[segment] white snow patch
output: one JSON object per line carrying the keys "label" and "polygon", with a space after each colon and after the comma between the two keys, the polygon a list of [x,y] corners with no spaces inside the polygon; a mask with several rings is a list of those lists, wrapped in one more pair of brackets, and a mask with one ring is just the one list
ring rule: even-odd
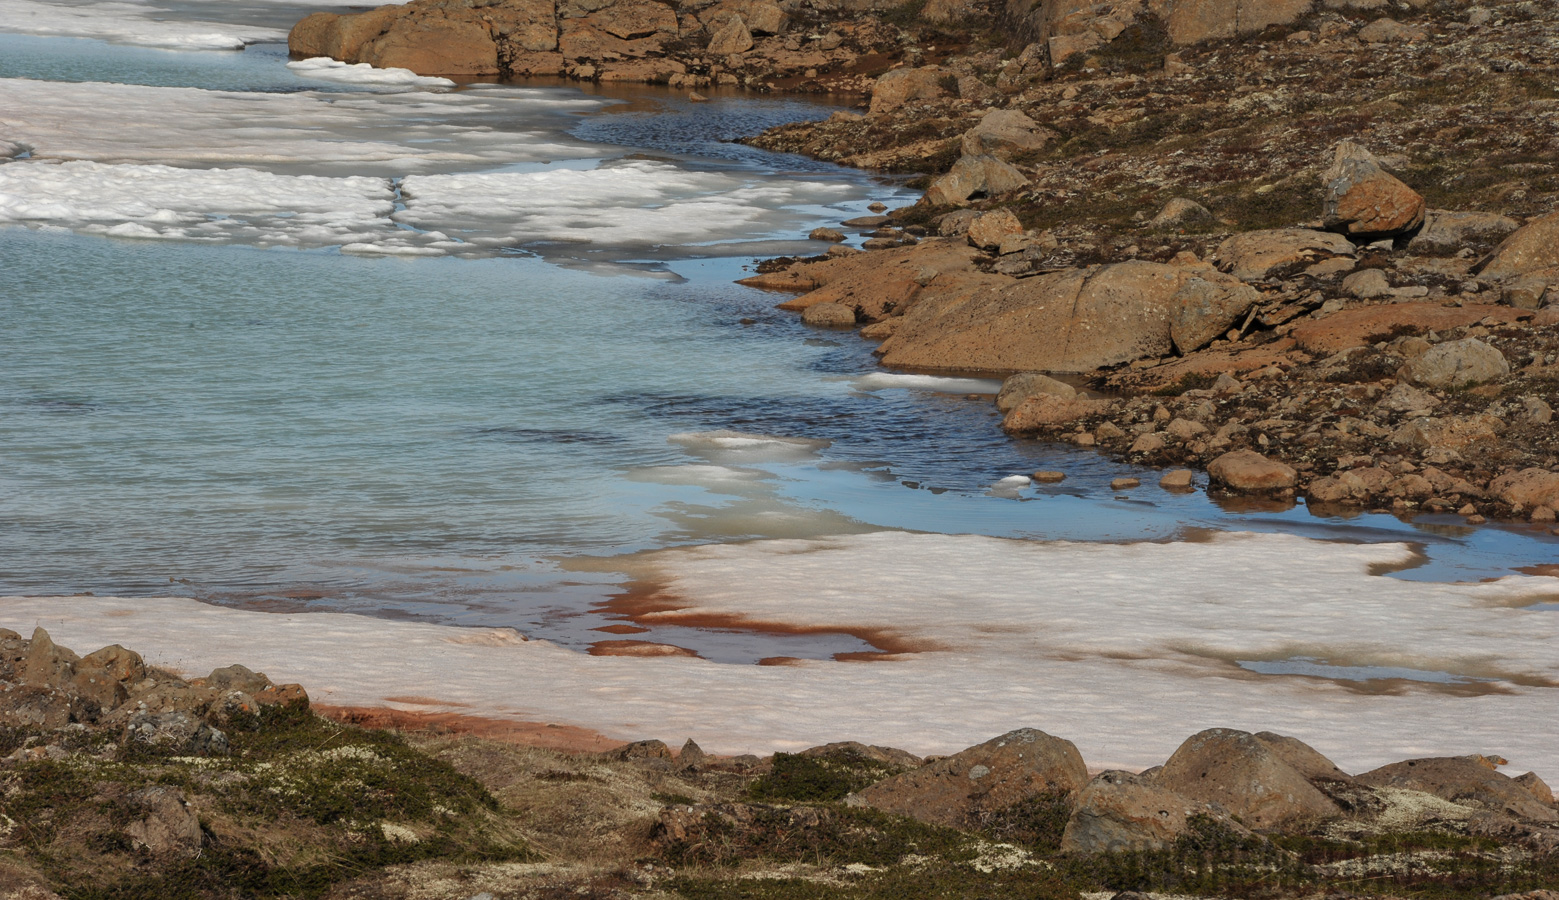
{"label": "white snow patch", "polygon": [[[89,38],[110,42],[173,50],[237,50],[251,43],[286,40],[287,34],[283,29],[220,22],[183,19],[171,11],[145,3],[110,0],[82,3],[30,0],[0,0],[0,31],[32,35]],[[213,12],[220,15],[220,4],[213,4]]]}
{"label": "white snow patch", "polygon": [[456,83],[448,78],[421,76],[411,70],[397,67],[377,68],[367,63],[350,64],[325,57],[313,57],[287,63],[287,68],[306,78],[357,85],[369,85],[400,90],[441,90],[454,88]]}
{"label": "white snow patch", "polygon": [[[1422,584],[1369,575],[1370,567],[1401,562],[1411,553],[1405,545],[1346,545],[1278,535],[1232,535],[1198,543],[1099,545],[889,532],[821,539],[760,541],[660,551],[644,564],[693,614],[720,613],[780,624],[882,630],[939,647],[880,663],[816,661],[783,667],[721,665],[698,659],[593,657],[500,630],[462,628],[335,614],[277,614],[227,609],[184,599],[12,598],[0,601],[0,625],[28,633],[37,624],[79,652],[116,642],[143,652],[150,662],[197,674],[238,661],[282,681],[302,681],[319,702],[384,706],[387,697],[431,694],[480,715],[576,724],[625,738],[695,739],[718,752],[788,750],[848,738],[926,753],[954,751],[1017,727],[1030,725],[1074,740],[1091,765],[1142,767],[1163,762],[1186,736],[1211,726],[1277,731],[1304,739],[1353,772],[1412,756],[1499,752],[1516,768],[1559,777],[1559,748],[1540,724],[1559,714],[1559,689],[1530,686],[1559,680],[1559,616],[1524,608],[1555,593],[1553,579],[1518,576],[1481,584]],[[1470,696],[1414,685],[1368,694],[1329,680],[1253,675],[1227,659],[1297,651],[1334,658],[1526,677],[1499,692]]]}

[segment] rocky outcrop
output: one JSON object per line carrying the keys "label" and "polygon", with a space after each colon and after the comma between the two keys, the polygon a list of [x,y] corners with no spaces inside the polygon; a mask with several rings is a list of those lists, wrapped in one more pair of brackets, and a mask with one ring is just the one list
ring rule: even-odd
{"label": "rocky outcrop", "polygon": [[995,156],[987,155],[965,155],[959,159],[949,171],[934,181],[924,197],[924,202],[932,206],[962,205],[975,198],[1000,196],[1020,189],[1028,184],[1028,179],[1020,171]]}
{"label": "rocky outcrop", "polygon": [[1360,783],[1375,787],[1403,788],[1431,794],[1453,802],[1475,804],[1491,811],[1530,821],[1543,822],[1559,822],[1559,813],[1515,780],[1498,772],[1481,757],[1443,757],[1415,759],[1391,764],[1357,776]]}
{"label": "rocky outcrop", "polygon": [[1083,854],[1157,850],[1165,848],[1186,832],[1191,816],[1209,814],[1209,808],[1162,786],[1153,778],[1120,771],[1106,771],[1094,777],[1079,794],[1062,836],[1061,852]]}
{"label": "rocky outcrop", "polygon": [[[862,11],[808,1],[784,6],[767,0],[724,0],[698,5],[642,0],[485,0],[479,3],[451,3],[446,0],[415,0],[402,6],[388,6],[357,13],[317,12],[296,23],[289,36],[289,50],[296,57],[325,56],[347,62],[407,68],[419,74],[461,77],[547,75],[587,80],[656,82],[683,86],[767,84],[767,80],[832,69],[840,73],[836,87],[866,88],[871,81],[846,72],[861,54],[893,48],[886,33],[879,34],[868,24],[842,24]],[[825,27],[792,34],[792,14],[804,14],[815,26],[837,21],[852,38],[848,43],[837,30]]]}
{"label": "rocky outcrop", "polygon": [[1155,24],[1163,28],[1170,43],[1184,45],[1256,34],[1270,26],[1294,23],[1313,9],[1315,0],[1113,0],[1104,4],[1085,0],[1007,0],[1008,16],[1022,23],[1039,40],[1046,42],[1052,62],[1057,66],[1076,54],[1089,52],[1116,39],[1129,28]]}
{"label": "rocky outcrop", "polygon": [[1290,228],[1248,232],[1232,236],[1219,245],[1212,258],[1219,268],[1246,282],[1261,281],[1276,271],[1302,263],[1308,263],[1339,256],[1352,256],[1355,251],[1353,244],[1341,235],[1307,229]]}
{"label": "rocky outcrop", "polygon": [[956,754],[880,782],[853,795],[851,802],[937,824],[968,827],[975,824],[982,813],[995,812],[1032,797],[1076,792],[1088,782],[1087,769],[1080,754],[1071,742],[1034,729],[1019,729]]}
{"label": "rocky outcrop", "polygon": [[1308,770],[1329,773],[1337,769],[1312,749],[1287,740],[1271,743],[1264,737],[1230,729],[1211,729],[1188,738],[1155,776],[1156,784],[1194,800],[1217,805],[1258,831],[1271,831],[1341,816],[1341,808],[1312,784],[1308,774],[1288,761],[1293,758]]}
{"label": "rocky outcrop", "polygon": [[970,296],[914,304],[892,336],[879,349],[887,365],[942,370],[1081,372],[1136,359],[1198,349],[1190,341],[1223,331],[1257,301],[1253,290],[1208,267],[1178,267],[1146,262],[1127,262],[1054,273],[977,291]]}
{"label": "rocky outcrop", "polygon": [[306,692],[299,685],[274,685],[264,676],[237,665],[217,670],[206,678],[189,681],[146,666],[139,655],[115,644],[82,657],[56,644],[41,627],[29,639],[0,628],[0,726],[53,730],[73,724],[120,729],[123,743],[200,755],[226,752],[226,736],[211,723],[223,724],[242,714],[255,715],[265,706],[308,703]]}
{"label": "rocky outcrop", "polygon": [[1348,140],[1337,145],[1331,167],[1322,178],[1326,189],[1323,223],[1326,228],[1364,241],[1407,234],[1419,228],[1424,222],[1426,206],[1423,197],[1383,169],[1373,155],[1363,147]]}
{"label": "rocky outcrop", "polygon": [[[1559,211],[1526,224],[1505,239],[1480,266],[1480,275],[1493,279],[1504,279],[1545,270],[1559,270]],[[1559,283],[1559,271],[1555,271],[1555,281]]]}

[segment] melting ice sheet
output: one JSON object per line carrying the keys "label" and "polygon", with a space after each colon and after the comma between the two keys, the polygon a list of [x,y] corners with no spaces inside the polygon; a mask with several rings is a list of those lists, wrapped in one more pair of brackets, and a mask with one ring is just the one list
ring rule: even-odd
{"label": "melting ice sheet", "polygon": [[[861,185],[813,178],[778,179],[737,171],[697,171],[665,162],[640,159],[593,163],[610,149],[576,142],[562,133],[559,113],[597,108],[602,101],[557,91],[477,90],[448,94],[263,94],[97,83],[61,83],[11,79],[0,82],[8,103],[0,140],[29,151],[31,157],[0,166],[0,221],[130,238],[231,242],[290,248],[340,247],[352,253],[416,255],[481,254],[534,243],[646,248],[740,242],[792,231],[811,221],[822,207],[862,198]],[[539,165],[553,159],[585,160],[584,167]]]}
{"label": "melting ice sheet", "polygon": [[37,35],[93,38],[120,43],[175,50],[239,49],[247,44],[265,41],[286,41],[286,29],[252,24],[239,24],[222,20],[220,7],[212,9],[212,22],[195,18],[169,18],[167,9],[142,2],[120,2],[116,0],[74,3],[63,0],[0,0],[0,31]]}
{"label": "melting ice sheet", "polygon": [[[721,751],[792,749],[829,740],[855,739],[926,752],[949,752],[1018,726],[1035,726],[1076,741],[1090,765],[1150,766],[1164,760],[1185,736],[1210,725],[1273,730],[1303,738],[1353,772],[1414,755],[1500,753],[1517,769],[1559,775],[1559,749],[1543,727],[1559,709],[1559,616],[1529,608],[1557,590],[1552,578],[1514,577],[1473,585],[1406,583],[1368,574],[1372,567],[1400,564],[1411,552],[1403,545],[1345,545],[1280,535],[1230,535],[1203,542],[1119,545],[1023,542],[980,537],[886,532],[811,540],[779,540],[659,551],[640,561],[687,608],[660,620],[717,613],[768,623],[769,627],[875,630],[926,649],[875,663],[812,661],[777,667],[723,665],[697,659],[591,657],[507,631],[394,622],[339,614],[277,614],[221,609],[182,599],[12,598],[0,601],[0,625],[26,631],[39,624],[78,650],[116,642],[144,651],[153,662],[196,673],[239,660],[278,679],[302,681],[322,703],[387,706],[389,696],[433,696],[467,713],[584,725],[618,737],[694,738]],[[1402,683],[1371,693],[1332,679],[1251,673],[1234,660],[1302,656],[1494,679],[1482,692],[1448,692],[1427,683]]]}

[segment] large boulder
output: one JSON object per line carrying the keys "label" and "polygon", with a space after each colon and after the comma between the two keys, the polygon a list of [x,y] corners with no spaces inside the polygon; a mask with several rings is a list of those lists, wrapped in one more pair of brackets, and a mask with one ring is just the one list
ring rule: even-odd
{"label": "large boulder", "polygon": [[1039,125],[1021,111],[1013,109],[994,109],[987,112],[976,125],[964,134],[962,140],[962,153],[966,156],[994,156],[1005,161],[1017,153],[1040,150],[1057,137],[1056,133]]}
{"label": "large boulder", "polygon": [[1212,480],[1227,487],[1244,492],[1263,492],[1291,488],[1296,484],[1297,471],[1286,464],[1270,459],[1255,451],[1246,449],[1224,453],[1211,462],[1207,469]]}
{"label": "large boulder", "polygon": [[1030,434],[1041,430],[1069,424],[1085,417],[1102,412],[1111,406],[1111,401],[1077,396],[1065,397],[1048,393],[1037,393],[1026,398],[1011,409],[1004,418],[1001,427],[1010,434]]}
{"label": "large boulder", "polygon": [[1450,254],[1461,250],[1473,242],[1504,238],[1519,228],[1521,223],[1507,216],[1495,213],[1467,211],[1428,210],[1424,226],[1411,240],[1407,249],[1412,252]]}
{"label": "large boulder", "polygon": [[1276,831],[1341,816],[1341,808],[1312,784],[1302,771],[1286,760],[1299,755],[1302,763],[1316,752],[1306,747],[1307,754],[1285,745],[1281,752],[1261,736],[1230,729],[1210,729],[1187,738],[1156,775],[1157,784],[1193,800],[1216,805],[1257,831]]}
{"label": "large boulder", "polygon": [[1071,794],[1088,783],[1087,767],[1073,743],[1032,728],[1019,729],[940,760],[873,785],[852,796],[851,802],[931,823],[955,827],[969,827],[978,823],[981,814],[999,811],[1027,799],[1054,794]]}
{"label": "large boulder", "polygon": [[395,20],[404,14],[402,7],[386,6],[356,14],[340,14],[325,12],[312,13],[295,24],[288,35],[288,51],[295,57],[328,57],[348,62],[360,62],[363,45],[383,34]]}
{"label": "large boulder", "polygon": [[995,197],[1020,189],[1028,184],[1028,180],[1019,170],[994,156],[985,155],[971,156],[967,155],[960,158],[949,172],[935,180],[924,196],[925,202],[935,206],[961,205],[976,197]]}
{"label": "large boulder", "polygon": [[1208,812],[1206,805],[1189,799],[1164,787],[1151,778],[1114,770],[1096,775],[1078,795],[1063,834],[1060,848],[1062,852],[1088,854],[1107,852],[1151,851],[1165,848],[1186,832],[1191,817]]}
{"label": "large boulder", "polygon": [[1479,274],[1490,279],[1503,279],[1551,268],[1559,267],[1559,211],[1537,219],[1520,228],[1503,241],[1479,268]]}
{"label": "large boulder", "polygon": [[[920,301],[910,308],[894,335],[879,348],[887,365],[938,370],[1082,372],[1146,357],[1163,357],[1178,349],[1185,353],[1197,347],[1175,342],[1177,324],[1183,341],[1191,333],[1221,333],[1258,300],[1255,290],[1208,267],[1177,267],[1138,260],[1042,275],[939,302]],[[1213,310],[1227,319],[1209,322]]]}
{"label": "large boulder", "polygon": [[889,71],[878,79],[874,86],[868,114],[874,115],[894,110],[911,103],[945,98],[950,95],[946,82],[950,73],[936,65],[916,68],[902,68]]}
{"label": "large boulder", "polygon": [[1367,149],[1350,141],[1342,141],[1335,148],[1333,163],[1323,178],[1326,191],[1322,222],[1327,229],[1365,240],[1393,237],[1414,231],[1424,223],[1426,206],[1423,197],[1383,169]]}
{"label": "large boulder", "polygon": [[406,68],[420,75],[486,76],[499,74],[497,43],[482,22],[433,15],[421,16],[410,15],[395,19],[384,34],[365,43],[359,51],[358,61],[384,68]]}
{"label": "large boulder", "polygon": [[1020,221],[1010,209],[998,209],[980,214],[971,222],[966,234],[967,239],[971,245],[989,251],[998,250],[1009,235],[1022,234],[1024,230]]}
{"label": "large boulder", "polygon": [[1042,394],[1050,394],[1066,399],[1074,398],[1078,392],[1071,385],[1040,373],[1020,373],[1005,379],[996,398],[996,405],[999,412],[1008,413],[1030,397]]}
{"label": "large boulder", "polygon": [[1489,492],[1510,505],[1528,508],[1543,506],[1559,508],[1559,473],[1532,467],[1496,477],[1489,485]]}
{"label": "large boulder", "polygon": [[1221,269],[1244,281],[1261,281],[1280,269],[1302,263],[1307,264],[1321,258],[1354,255],[1355,247],[1349,240],[1341,235],[1307,229],[1292,228],[1248,232],[1232,236],[1219,245],[1212,258]]}
{"label": "large boulder", "polygon": [[1510,364],[1499,350],[1473,337],[1460,340],[1441,343],[1407,363],[1402,372],[1403,377],[1412,384],[1429,388],[1448,388],[1488,382],[1510,375]]}
{"label": "large boulder", "polygon": [[751,33],[741,15],[734,15],[726,23],[712,34],[707,49],[710,54],[716,56],[725,56],[750,50],[755,44]]}
{"label": "large boulder", "polygon": [[1165,24],[1170,40],[1177,44],[1189,44],[1212,40],[1223,40],[1258,33],[1270,26],[1293,23],[1311,11],[1315,0],[1149,0],[1149,6]]}
{"label": "large boulder", "polygon": [[1542,802],[1523,785],[1495,770],[1480,757],[1445,757],[1414,759],[1391,764],[1360,775],[1357,781],[1372,787],[1409,789],[1428,793],[1456,803],[1475,805],[1491,811],[1531,821],[1544,822],[1559,822],[1559,812]]}

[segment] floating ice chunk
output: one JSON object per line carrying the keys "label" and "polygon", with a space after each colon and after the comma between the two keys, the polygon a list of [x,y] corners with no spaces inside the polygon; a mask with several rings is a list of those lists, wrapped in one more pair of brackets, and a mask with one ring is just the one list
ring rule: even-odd
{"label": "floating ice chunk", "polygon": [[1028,476],[1014,475],[1002,478],[992,485],[986,493],[991,496],[1009,498],[1016,498],[1021,496],[1021,491],[1032,483],[1032,479]]}
{"label": "floating ice chunk", "polygon": [[[93,38],[110,42],[176,50],[237,50],[251,43],[286,40],[287,33],[280,28],[186,19],[150,4],[109,0],[83,3],[41,2],[37,0],[0,0],[0,31],[23,34]],[[213,4],[213,11],[220,15],[221,4]]]}
{"label": "floating ice chunk", "polygon": [[304,77],[326,81],[358,85],[371,85],[397,90],[443,90],[455,87],[455,82],[446,78],[421,76],[408,69],[392,67],[376,68],[367,63],[350,64],[326,57],[314,57],[287,63],[287,68]]}
{"label": "floating ice chunk", "polygon": [[854,378],[852,384],[857,390],[868,391],[897,388],[956,394],[996,394],[1002,386],[1000,380],[876,372]]}

